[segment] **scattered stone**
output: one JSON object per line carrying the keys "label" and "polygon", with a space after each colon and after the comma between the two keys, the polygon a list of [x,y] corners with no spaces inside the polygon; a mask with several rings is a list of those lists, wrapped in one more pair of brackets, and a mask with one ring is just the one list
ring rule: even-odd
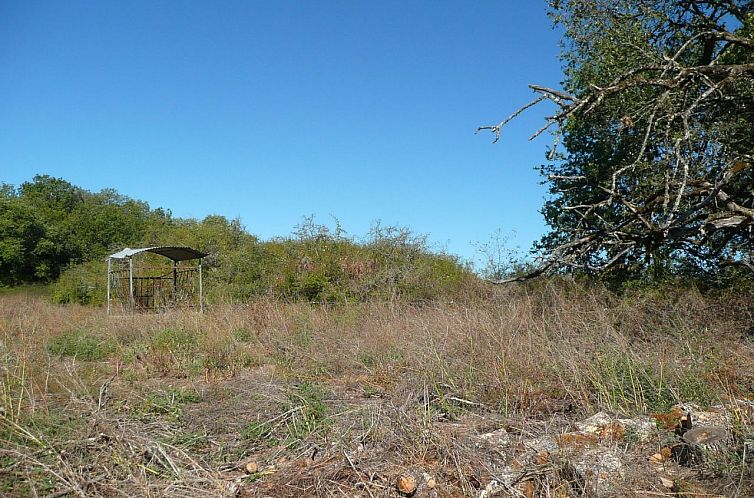
{"label": "scattered stone", "polygon": [[255,461],[248,461],[245,465],[245,471],[250,474],[253,474],[259,471],[259,466],[257,462]]}
{"label": "scattered stone", "polygon": [[406,495],[410,495],[415,492],[418,484],[416,478],[409,474],[403,474],[398,478],[397,483],[397,489],[402,493]]}
{"label": "scattered stone", "polygon": [[602,447],[587,450],[583,455],[577,455],[572,461],[573,467],[582,478],[589,492],[597,495],[610,489],[624,476],[623,463],[619,452],[615,450]]}
{"label": "scattered stone", "polygon": [[557,451],[559,447],[558,443],[554,437],[547,435],[527,439],[522,442],[522,446],[526,449],[534,451],[535,453],[539,453],[543,451],[547,451],[551,453]]}
{"label": "scattered stone", "polygon": [[711,407],[709,410],[691,411],[693,426],[701,425],[706,427],[729,428],[731,425],[731,418],[730,413],[727,408],[721,405]]}
{"label": "scattered stone", "polygon": [[429,474],[425,472],[422,475],[425,484],[428,489],[434,489],[436,485],[436,482],[434,478]]}
{"label": "scattered stone", "polygon": [[478,498],[488,498],[494,496],[499,492],[505,490],[504,486],[499,482],[495,480],[493,480],[486,485],[484,489],[479,492]]}
{"label": "scattered stone", "polygon": [[[682,465],[711,459],[730,443],[731,412],[721,405],[704,411],[694,404],[679,404],[667,412],[630,418],[617,418],[603,411],[573,425],[577,430],[556,435],[542,435],[515,439],[504,429],[478,435],[478,445],[494,447],[508,456],[505,464],[495,469],[495,478],[479,492],[478,498],[486,498],[514,493],[525,498],[535,492],[536,482],[525,479],[522,473],[535,469],[540,473],[553,472],[559,462],[564,462],[572,476],[591,494],[598,496],[619,486],[627,471],[623,460],[625,456],[614,443],[621,440],[630,443],[648,443],[662,434],[669,436],[675,430],[676,442],[663,447],[647,458],[657,471],[667,473],[666,462],[675,461]],[[679,488],[679,483],[668,477],[660,477],[663,487],[675,493]],[[423,482],[428,482],[426,475]]]}
{"label": "scattered stone", "polygon": [[637,417],[630,419],[618,419],[618,422],[624,426],[625,436],[628,440],[634,439],[638,442],[645,443],[651,440],[657,431],[655,421],[648,417]]}
{"label": "scattered stone", "polygon": [[673,479],[671,479],[664,477],[660,477],[660,481],[663,487],[664,487],[674,492],[678,491],[679,486],[678,485]]}
{"label": "scattered stone", "polygon": [[478,436],[480,440],[489,445],[502,446],[507,445],[510,441],[510,435],[503,427],[497,430],[489,433],[482,434]]}
{"label": "scattered stone", "polygon": [[599,440],[599,435],[592,433],[571,432],[559,435],[556,439],[559,447],[564,448],[575,448],[598,445]]}
{"label": "scattered stone", "polygon": [[[581,422],[577,422],[575,425],[578,430],[585,433],[595,435],[602,439],[613,441],[623,440],[627,435],[639,442],[646,442],[650,440],[655,433],[656,427],[656,423],[648,417],[624,418],[613,419],[606,412],[598,412],[598,413]],[[669,414],[661,414],[660,416],[667,419],[670,424],[674,427],[682,415],[680,411]]]}
{"label": "scattered stone", "polygon": [[613,421],[607,413],[603,412],[599,412],[594,415],[580,422],[575,423],[576,428],[580,431],[586,433],[598,435],[602,432],[603,428],[613,423]]}

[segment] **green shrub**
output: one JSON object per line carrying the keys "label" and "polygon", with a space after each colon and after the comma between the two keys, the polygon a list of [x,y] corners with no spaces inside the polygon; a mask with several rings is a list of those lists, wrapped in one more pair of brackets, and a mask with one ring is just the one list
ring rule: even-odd
{"label": "green shrub", "polygon": [[692,402],[704,406],[708,406],[716,401],[715,388],[707,383],[693,370],[683,368],[669,373],[658,370],[652,365],[647,365],[626,354],[613,352],[598,356],[590,370],[592,388],[597,394],[600,403],[609,409],[630,413],[663,412],[679,401]]}
{"label": "green shrub", "polygon": [[201,359],[198,355],[198,337],[194,332],[187,330],[170,328],[157,331],[153,336],[149,344],[149,357],[154,367],[161,373],[198,373],[201,369]]}
{"label": "green shrub", "polygon": [[182,406],[189,403],[200,403],[201,397],[197,391],[192,389],[168,387],[167,390],[149,393],[141,405],[137,407],[137,411],[143,416],[152,415],[162,415],[174,420],[178,419],[182,413]]}
{"label": "green shrub", "polygon": [[46,348],[48,352],[55,355],[73,357],[80,360],[87,361],[94,361],[104,359],[114,352],[116,348],[115,344],[111,339],[101,337],[89,332],[81,330],[69,330],[49,341]]}
{"label": "green shrub", "polygon": [[256,337],[254,333],[246,329],[242,328],[238,329],[232,331],[231,334],[232,338],[237,342],[241,342],[245,343],[254,341]]}
{"label": "green shrub", "polygon": [[325,403],[326,393],[323,389],[316,385],[309,382],[303,382],[293,392],[289,393],[290,409],[296,409],[292,414],[287,424],[288,433],[291,438],[295,440],[305,439],[309,435],[323,427],[327,412],[327,407]]}
{"label": "green shrub", "polygon": [[267,446],[273,446],[278,444],[278,440],[273,436],[273,428],[270,423],[262,421],[263,422],[251,422],[245,425],[241,430],[241,437],[248,442],[255,444],[263,444]]}
{"label": "green shrub", "polygon": [[53,287],[51,297],[52,301],[57,304],[77,304],[101,306],[106,303],[107,272],[105,263],[98,261],[92,261],[69,267],[62,272],[58,280]]}
{"label": "green shrub", "polygon": [[198,341],[196,334],[190,331],[181,329],[174,329],[170,328],[157,331],[152,338],[152,346],[156,349],[161,349],[178,354],[190,353],[196,348]]}

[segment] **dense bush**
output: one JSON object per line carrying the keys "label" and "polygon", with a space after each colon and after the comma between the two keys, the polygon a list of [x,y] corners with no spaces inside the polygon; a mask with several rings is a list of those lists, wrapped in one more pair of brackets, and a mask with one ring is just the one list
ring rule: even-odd
{"label": "dense bush", "polygon": [[[478,280],[468,266],[461,264],[456,257],[432,252],[425,237],[403,228],[375,225],[364,240],[349,239],[337,221],[334,228],[318,223],[311,217],[305,218],[289,237],[263,241],[248,232],[238,219],[231,220],[214,214],[201,220],[174,218],[168,210],[150,208],[146,203],[127,198],[110,189],[92,193],[58,178],[39,176],[17,188],[2,184],[0,193],[0,286],[15,286],[25,283],[52,283],[52,301],[102,306],[106,299],[106,255],[123,248],[162,245],[191,246],[209,254],[204,260],[205,294],[209,302],[243,302],[255,296],[268,296],[285,300],[330,303],[385,299],[417,302],[440,299],[460,299],[474,290]],[[151,261],[146,255],[142,262]]]}

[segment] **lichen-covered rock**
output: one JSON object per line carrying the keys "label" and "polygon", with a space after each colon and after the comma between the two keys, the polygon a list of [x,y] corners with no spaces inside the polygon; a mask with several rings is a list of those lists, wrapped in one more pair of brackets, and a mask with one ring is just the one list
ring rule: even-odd
{"label": "lichen-covered rock", "polygon": [[487,445],[496,446],[503,446],[507,445],[510,441],[510,436],[504,428],[501,428],[492,432],[478,435],[479,440],[483,443]]}
{"label": "lichen-covered rock", "polygon": [[599,495],[612,489],[624,476],[624,465],[621,458],[621,453],[614,449],[603,447],[598,447],[572,455],[571,463],[583,481],[585,489],[589,495]]}
{"label": "lichen-covered rock", "polygon": [[625,435],[625,426],[621,421],[614,418],[604,412],[598,412],[598,413],[581,422],[578,422],[574,425],[583,433],[595,437],[601,440],[618,441],[623,440]]}
{"label": "lichen-covered rock", "polygon": [[596,435],[601,439],[616,441],[627,438],[632,441],[644,443],[650,441],[656,433],[656,422],[650,418],[643,416],[631,418],[614,418],[604,412],[599,412],[583,421],[575,423],[576,428],[583,433]]}
{"label": "lichen-covered rock", "polygon": [[628,440],[634,440],[637,442],[644,443],[650,441],[657,433],[657,426],[655,421],[648,417],[643,416],[629,419],[618,419],[618,422],[622,424],[625,430],[625,438]]}
{"label": "lichen-covered rock", "polygon": [[608,426],[615,421],[606,413],[601,411],[590,417],[582,421],[574,423],[576,427],[580,432],[599,435],[607,425]]}
{"label": "lichen-covered rock", "polygon": [[522,441],[522,446],[524,449],[529,451],[534,455],[538,454],[544,451],[551,453],[557,450],[559,446],[556,438],[549,435],[542,435],[542,436],[526,439]]}
{"label": "lichen-covered rock", "polygon": [[707,427],[728,428],[731,426],[731,414],[725,406],[719,405],[711,407],[707,410],[698,411],[696,412],[692,411],[692,426],[696,426],[698,425]]}

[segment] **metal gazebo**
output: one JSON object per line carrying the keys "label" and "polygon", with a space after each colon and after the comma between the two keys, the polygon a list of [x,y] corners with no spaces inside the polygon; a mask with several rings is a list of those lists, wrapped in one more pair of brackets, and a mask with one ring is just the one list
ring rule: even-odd
{"label": "metal gazebo", "polygon": [[[188,247],[166,246],[159,246],[135,249],[127,248],[108,256],[107,311],[111,315],[113,303],[119,303],[122,311],[130,312],[141,311],[156,311],[177,308],[198,308],[202,313],[204,307],[202,273],[202,260],[207,254]],[[155,258],[149,259],[149,254],[162,256],[172,261],[172,265],[155,263]],[[135,266],[134,257],[142,254],[146,255]],[[198,265],[192,262],[198,259]]]}

